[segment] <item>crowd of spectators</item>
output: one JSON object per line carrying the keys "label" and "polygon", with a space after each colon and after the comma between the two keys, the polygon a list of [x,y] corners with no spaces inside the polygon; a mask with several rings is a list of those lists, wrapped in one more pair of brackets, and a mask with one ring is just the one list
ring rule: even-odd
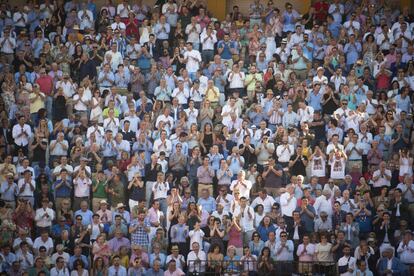
{"label": "crowd of spectators", "polygon": [[236,5],[220,22],[206,7],[206,2],[198,0],[159,0],[152,6],[144,5],[141,0],[110,2],[98,7],[93,0],[28,1],[23,5],[0,0],[0,230],[0,275],[109,276],[209,274],[214,275],[336,275],[410,275],[414,275],[414,240],[413,128],[412,105],[414,86],[414,17],[407,7],[400,7],[400,1],[382,0],[314,1],[305,14],[301,14],[288,2],[279,10],[272,1],[252,0],[248,11],[242,13]]}

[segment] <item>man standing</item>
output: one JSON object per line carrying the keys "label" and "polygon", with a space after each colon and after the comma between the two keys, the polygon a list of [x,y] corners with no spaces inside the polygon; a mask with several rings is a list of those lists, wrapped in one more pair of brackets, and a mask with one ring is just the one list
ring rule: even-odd
{"label": "man standing", "polygon": [[26,119],[24,115],[20,115],[18,118],[18,124],[14,125],[12,131],[12,136],[14,140],[15,148],[15,154],[17,157],[19,150],[23,150],[23,153],[26,157],[28,154],[28,147],[29,141],[32,136],[32,132],[30,126],[26,123]]}

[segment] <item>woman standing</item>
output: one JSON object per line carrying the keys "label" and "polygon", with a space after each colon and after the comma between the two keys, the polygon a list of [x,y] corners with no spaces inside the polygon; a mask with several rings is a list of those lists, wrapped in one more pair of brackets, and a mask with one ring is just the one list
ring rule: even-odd
{"label": "woman standing", "polygon": [[[321,262],[330,263],[328,262],[333,262],[332,244],[328,242],[328,238],[325,234],[321,234],[320,237],[320,241],[317,245],[316,243],[315,251],[315,255],[316,261]],[[321,273],[327,275],[331,272],[332,266],[328,264],[319,264],[319,273]]]}
{"label": "woman standing", "polygon": [[240,222],[240,218],[238,217],[234,217],[229,227],[227,227],[227,231],[229,236],[228,247],[229,249],[231,245],[233,248],[234,246],[235,252],[238,256],[242,256],[243,252],[242,227],[241,229]]}
{"label": "woman standing", "polygon": [[260,255],[258,259],[258,274],[261,275],[267,276],[268,275],[272,275],[273,269],[273,262],[270,255],[270,251],[269,247],[264,247],[262,250]]}

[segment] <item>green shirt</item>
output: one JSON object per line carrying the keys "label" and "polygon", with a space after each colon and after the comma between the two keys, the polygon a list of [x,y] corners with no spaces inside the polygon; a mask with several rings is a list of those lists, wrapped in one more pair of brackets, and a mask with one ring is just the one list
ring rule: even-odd
{"label": "green shirt", "polygon": [[94,190],[97,185],[97,188],[95,192],[93,192],[93,197],[96,198],[107,198],[107,194],[105,190],[105,181],[98,181],[94,179],[93,184],[92,183]]}
{"label": "green shirt", "polygon": [[[27,270],[29,276],[37,276],[38,274],[36,270],[36,268],[32,267],[33,268],[29,268],[28,271]],[[42,271],[45,272],[46,275],[49,276],[50,274],[48,269],[47,268],[43,268]]]}
{"label": "green shirt", "polygon": [[125,194],[124,187],[122,182],[115,184],[113,182],[110,184],[110,188],[112,188],[116,195],[110,195],[111,199],[111,204],[113,207],[117,206],[118,203],[124,203],[125,201]]}

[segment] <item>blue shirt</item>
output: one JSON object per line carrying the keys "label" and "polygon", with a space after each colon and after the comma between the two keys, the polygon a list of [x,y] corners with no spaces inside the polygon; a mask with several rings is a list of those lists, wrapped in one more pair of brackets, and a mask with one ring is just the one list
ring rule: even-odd
{"label": "blue shirt", "polygon": [[261,224],[257,229],[257,231],[259,234],[262,241],[265,242],[268,240],[268,234],[271,232],[276,232],[276,227],[272,224],[268,227],[267,228],[265,227]]}
{"label": "blue shirt", "polygon": [[215,199],[211,196],[210,196],[206,199],[205,199],[201,197],[198,200],[197,204],[202,206],[203,210],[204,210],[211,214],[212,212],[216,210],[216,203]]}
{"label": "blue shirt", "polygon": [[217,171],[220,167],[220,161],[224,158],[222,154],[218,153],[213,155],[213,154],[210,153],[206,156],[208,156],[210,160],[210,164],[214,171],[217,172]]}
{"label": "blue shirt", "polygon": [[[302,221],[307,232],[309,232],[309,233],[314,231],[314,219],[312,218],[308,215],[306,213],[302,213],[301,217],[301,221]],[[310,211],[314,214],[316,214],[314,207],[309,204],[308,203],[307,208]],[[301,211],[301,207],[297,207],[296,211]]]}
{"label": "blue shirt", "polygon": [[[313,52],[314,46],[311,42],[307,42],[302,48],[303,48],[303,52],[307,59],[312,60],[313,58]],[[312,49],[309,50],[308,47]]]}
{"label": "blue shirt", "polygon": [[93,212],[89,209],[84,212],[81,210],[76,211],[74,215],[74,219],[76,220],[76,218],[78,215],[82,216],[82,225],[86,226],[92,223],[92,220]]}
{"label": "blue shirt", "polygon": [[62,183],[62,180],[58,180],[52,185],[52,189],[54,192],[55,198],[67,198],[71,196],[72,185],[71,184],[67,179],[66,182],[66,183],[61,185],[57,190],[56,187],[57,185]]}
{"label": "blue shirt", "polygon": [[347,43],[344,48],[344,52],[346,55],[346,63],[347,65],[351,65],[355,64],[359,57],[359,54],[362,50],[361,44],[358,42],[352,43],[354,44]]}
{"label": "blue shirt", "polygon": [[77,256],[74,255],[70,257],[69,262],[69,269],[72,270],[73,270],[73,266],[75,261],[79,259],[82,260],[83,264],[84,264],[84,268],[87,269],[89,268],[89,263],[87,257],[83,255]]}
{"label": "blue shirt", "polygon": [[232,259],[231,260],[229,256],[225,256],[224,259],[224,261],[230,261],[226,269],[228,271],[233,271],[231,272],[239,271],[239,267],[238,262],[240,259],[240,257],[236,255],[236,256],[232,257],[234,258]]}
{"label": "blue shirt", "polygon": [[166,255],[160,252],[157,257],[155,254],[155,253],[150,254],[149,259],[149,260],[150,267],[154,267],[153,266],[154,261],[158,258],[160,262],[162,268],[163,267],[165,266],[166,256]]}
{"label": "blue shirt", "polygon": [[177,224],[171,227],[171,242],[174,243],[185,243],[188,235],[188,228],[186,224]]}
{"label": "blue shirt", "polygon": [[[100,87],[110,87],[112,86],[114,81],[115,81],[115,77],[113,73],[112,72],[108,72],[107,75],[107,79],[104,79],[105,73],[104,71],[101,71],[98,76],[98,82]],[[110,80],[107,80],[108,79]]]}
{"label": "blue shirt", "polygon": [[108,273],[108,275],[126,276],[127,276],[127,272],[126,268],[121,265],[120,265],[117,270],[113,264],[110,268],[109,266]]}
{"label": "blue shirt", "polygon": [[328,29],[332,34],[335,39],[337,39],[339,36],[340,30],[342,27],[342,25],[334,21],[332,23],[328,25]]}
{"label": "blue shirt", "polygon": [[232,54],[230,50],[231,48],[235,48],[234,47],[231,42],[231,41],[226,42],[223,40],[218,42],[217,48],[223,48],[223,50],[221,54],[220,53],[221,58],[227,60],[232,58]]}
{"label": "blue shirt", "polygon": [[391,137],[387,135],[384,135],[383,140],[382,140],[380,135],[376,135],[374,138],[374,140],[379,142],[378,145],[378,150],[381,151],[387,150],[388,152],[388,146],[385,146],[385,142],[387,142],[389,146],[389,144],[391,141]]}
{"label": "blue shirt", "polygon": [[[230,164],[229,165],[229,169],[233,172],[234,178],[243,168],[243,166],[241,165],[238,157],[234,157],[231,155],[227,157],[227,161],[230,160],[231,160]],[[240,156],[240,159],[243,164],[244,164],[244,160],[245,161],[243,156]]]}
{"label": "blue shirt", "polygon": [[105,140],[103,143],[102,148],[102,153],[104,157],[115,157],[117,155],[117,151],[113,144]]}
{"label": "blue shirt", "polygon": [[322,110],[321,101],[323,97],[323,95],[320,90],[315,96],[314,92],[312,92],[309,94],[308,105],[312,107],[315,111],[319,111]]}
{"label": "blue shirt", "polygon": [[395,97],[396,105],[397,103],[397,108],[401,109],[401,110],[406,112],[409,113],[411,102],[410,103],[410,99],[407,95],[405,98],[402,98],[401,94]]}
{"label": "blue shirt", "polygon": [[60,236],[63,230],[66,230],[70,232],[70,227],[66,224],[64,224],[63,229],[60,224],[56,224],[54,225],[53,225],[51,230],[52,234],[52,236],[58,237],[59,236]]}
{"label": "blue shirt", "polygon": [[163,25],[159,23],[155,25],[154,30],[155,35],[156,33],[156,38],[158,39],[165,40],[169,38],[170,29],[170,25],[167,23],[166,23]]}

